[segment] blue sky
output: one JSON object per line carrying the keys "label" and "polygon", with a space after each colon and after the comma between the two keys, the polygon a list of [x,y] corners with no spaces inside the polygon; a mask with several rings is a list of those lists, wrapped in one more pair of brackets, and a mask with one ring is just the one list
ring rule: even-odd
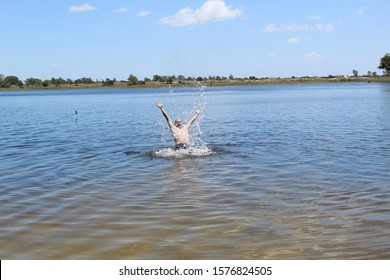
{"label": "blue sky", "polygon": [[352,75],[352,70],[358,70],[360,75],[371,71],[382,72],[377,68],[381,57],[390,51],[389,16],[390,0],[302,1],[275,0],[271,1],[227,0],[171,0],[167,1],[131,0],[0,0],[0,74],[17,76],[22,79],[33,77],[44,79],[55,77],[71,78],[90,77],[94,79],[115,78],[119,80],[128,78],[131,73],[142,79],[146,77],[152,78],[154,74],[165,75],[206,76],[211,75],[243,77],[253,76],[260,77],[318,76],[337,75]]}

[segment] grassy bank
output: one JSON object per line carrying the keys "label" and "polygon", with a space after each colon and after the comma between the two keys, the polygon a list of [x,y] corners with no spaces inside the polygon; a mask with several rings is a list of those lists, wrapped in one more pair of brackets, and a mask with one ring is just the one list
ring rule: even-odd
{"label": "grassy bank", "polygon": [[[367,83],[373,83],[390,82],[390,76],[368,77],[323,77],[277,78],[246,79],[237,78],[235,79],[217,80],[206,79],[198,82],[196,81],[186,81],[174,80],[170,86],[178,88],[186,86],[193,86],[198,83],[204,86],[210,87],[217,86],[233,86],[256,85],[272,85],[295,84],[305,84],[328,83],[362,82]],[[12,86],[8,88],[0,88],[0,91],[9,91],[32,90],[77,89],[118,88],[159,88],[168,87],[168,83],[151,81],[144,84],[129,85],[127,82],[116,82],[112,85],[108,86],[101,83],[83,84],[73,85],[75,84],[51,85],[46,86],[48,87],[38,86]]]}

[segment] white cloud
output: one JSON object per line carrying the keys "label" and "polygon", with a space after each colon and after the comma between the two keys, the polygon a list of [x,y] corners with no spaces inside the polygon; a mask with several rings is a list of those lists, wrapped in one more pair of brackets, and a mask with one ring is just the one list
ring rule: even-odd
{"label": "white cloud", "polygon": [[120,8],[119,8],[115,10],[115,12],[122,13],[126,13],[130,10],[128,8],[124,7]]}
{"label": "white cloud", "polygon": [[71,12],[81,12],[92,11],[96,10],[96,8],[88,4],[82,4],[84,5],[76,6],[70,6],[68,10]]}
{"label": "white cloud", "polygon": [[266,26],[261,30],[264,32],[277,32],[279,31],[276,25],[277,24],[270,24]]}
{"label": "white cloud", "polygon": [[294,37],[290,37],[287,41],[288,43],[293,44],[294,44],[299,42],[299,39]]}
{"label": "white cloud", "polygon": [[314,30],[315,31],[320,31],[329,32],[334,31],[335,27],[333,24],[316,24]]}
{"label": "white cloud", "polygon": [[308,31],[313,31],[330,32],[334,30],[335,26],[332,24],[324,24],[318,23],[313,25],[305,24],[300,25],[296,24],[288,24],[290,25],[282,24],[270,24],[266,26],[263,28],[263,32],[287,32]]}
{"label": "white cloud", "polygon": [[321,20],[322,18],[322,16],[318,15],[313,15],[309,16],[309,19],[315,20],[318,21],[316,20]]}
{"label": "white cloud", "polygon": [[150,13],[150,11],[146,10],[144,10],[140,12],[136,15],[139,17],[144,17],[149,15]]}
{"label": "white cloud", "polygon": [[320,55],[316,52],[312,52],[308,53],[303,57],[305,60],[312,61],[317,61],[322,59],[322,56]]}
{"label": "white cloud", "polygon": [[207,0],[201,7],[195,10],[195,11],[188,7],[181,9],[179,12],[172,16],[168,16],[160,19],[159,24],[165,24],[170,25],[174,27],[179,26],[202,24],[211,22],[231,20],[242,16],[242,9],[234,9],[226,4],[223,0]]}
{"label": "white cloud", "polygon": [[355,14],[358,16],[362,16],[363,15],[365,11],[365,7],[363,6],[361,6],[356,12]]}

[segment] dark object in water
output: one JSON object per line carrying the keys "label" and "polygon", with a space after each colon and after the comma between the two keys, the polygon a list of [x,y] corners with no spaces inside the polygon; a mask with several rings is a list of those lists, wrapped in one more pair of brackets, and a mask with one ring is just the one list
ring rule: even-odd
{"label": "dark object in water", "polygon": [[188,145],[183,143],[179,144],[176,144],[175,146],[175,150],[183,149],[187,149],[188,147]]}
{"label": "dark object in water", "polygon": [[125,152],[124,153],[129,156],[132,155],[138,155],[142,153],[138,151],[127,151]]}

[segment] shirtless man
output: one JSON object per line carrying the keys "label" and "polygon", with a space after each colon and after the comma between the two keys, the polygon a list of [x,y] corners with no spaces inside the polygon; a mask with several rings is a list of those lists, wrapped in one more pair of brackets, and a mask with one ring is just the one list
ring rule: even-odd
{"label": "shirtless man", "polygon": [[159,102],[155,105],[160,109],[167,121],[175,141],[175,148],[178,149],[186,149],[188,146],[190,140],[188,131],[190,126],[195,120],[201,112],[197,110],[195,115],[191,118],[185,126],[183,126],[182,121],[180,118],[176,119],[174,123],[172,121],[169,117],[168,114],[163,107],[163,103]]}

